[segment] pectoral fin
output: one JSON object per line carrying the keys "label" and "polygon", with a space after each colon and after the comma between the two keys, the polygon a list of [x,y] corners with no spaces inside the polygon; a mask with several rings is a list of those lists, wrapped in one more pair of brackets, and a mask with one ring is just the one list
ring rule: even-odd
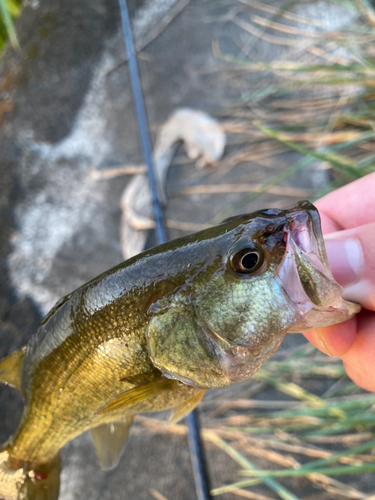
{"label": "pectoral fin", "polygon": [[207,390],[202,390],[200,391],[178,405],[172,412],[165,424],[167,426],[177,422],[186,416],[199,404]]}
{"label": "pectoral fin", "polygon": [[111,470],[117,466],[121,457],[125,442],[128,436],[133,419],[133,417],[129,417],[124,420],[112,423],[99,425],[91,430],[93,441],[100,466],[104,470]]}
{"label": "pectoral fin", "polygon": [[21,391],[20,374],[20,370],[26,348],[23,348],[13,353],[1,361],[0,362],[0,382],[10,385]]}
{"label": "pectoral fin", "polygon": [[158,380],[135,387],[121,394],[104,405],[95,413],[99,415],[109,414],[123,410],[159,394],[162,392],[172,390],[177,386],[177,382],[163,377]]}

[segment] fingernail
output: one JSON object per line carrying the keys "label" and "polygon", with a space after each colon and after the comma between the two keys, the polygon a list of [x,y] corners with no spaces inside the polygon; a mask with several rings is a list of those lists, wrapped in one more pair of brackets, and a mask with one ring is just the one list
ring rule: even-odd
{"label": "fingernail", "polygon": [[330,266],[333,276],[340,285],[344,287],[354,283],[360,276],[363,264],[363,254],[360,242],[354,238],[342,239],[337,232],[324,236],[325,245]]}

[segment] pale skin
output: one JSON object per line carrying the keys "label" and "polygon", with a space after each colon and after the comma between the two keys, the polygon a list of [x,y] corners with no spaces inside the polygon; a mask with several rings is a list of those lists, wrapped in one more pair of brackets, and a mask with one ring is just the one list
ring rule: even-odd
{"label": "pale skin", "polygon": [[341,358],[348,376],[359,386],[369,391],[375,392],[375,173],[372,173],[329,194],[315,203],[321,215],[323,231],[332,272],[335,278],[344,287],[345,299],[358,302],[363,306],[361,312],[346,322],[333,326],[311,330],[305,333],[306,338],[321,351],[331,356],[337,356]]}

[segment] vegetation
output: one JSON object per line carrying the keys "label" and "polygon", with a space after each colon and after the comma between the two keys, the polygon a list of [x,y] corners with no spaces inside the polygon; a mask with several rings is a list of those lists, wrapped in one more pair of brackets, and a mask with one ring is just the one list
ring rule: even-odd
{"label": "vegetation", "polygon": [[[219,449],[238,465],[237,477],[223,485],[220,477],[214,479],[212,493],[214,497],[230,499],[239,497],[257,500],[271,500],[280,498],[284,500],[316,499],[323,500],[343,499],[374,500],[373,481],[362,481],[367,473],[375,473],[375,455],[371,452],[375,447],[375,395],[363,392],[347,378],[340,361],[322,355],[310,345],[305,345],[278,353],[248,382],[209,394],[201,405],[203,426],[202,435],[208,449],[209,462],[213,470]],[[141,433],[145,432],[184,435],[188,432],[184,425],[173,425],[165,430],[163,420],[138,416],[134,432]],[[317,491],[316,496],[311,494],[310,482]],[[262,463],[262,469],[254,464]]]}
{"label": "vegetation", "polygon": [[8,38],[14,48],[18,48],[19,46],[17,37],[13,22],[14,19],[19,15],[21,8],[21,0],[0,0],[0,55],[2,51]]}
{"label": "vegetation", "polygon": [[[252,79],[249,92],[242,92],[242,98],[226,107],[222,114],[228,121],[227,126],[228,131],[242,136],[247,145],[248,155],[251,159],[251,147],[264,151],[264,158],[292,150],[297,151],[302,155],[297,163],[268,177],[267,181],[241,197],[221,211],[210,223],[215,223],[239,210],[243,210],[249,202],[278,185],[308,166],[329,171],[331,182],[322,190],[311,193],[308,197],[313,200],[354,179],[375,171],[375,129],[374,125],[375,95],[375,65],[374,61],[375,21],[375,9],[366,1],[350,2],[338,1],[333,3],[345,6],[355,17],[355,22],[330,30],[318,20],[307,18],[293,12],[293,7],[300,6],[304,2],[288,1],[282,9],[274,7],[272,2],[265,3],[249,0],[238,0],[239,8],[228,17],[243,30],[252,35],[251,43],[242,44],[240,56],[221,52],[218,41],[213,40],[213,49],[216,56],[227,64],[220,69],[229,78],[244,89],[247,76],[256,73],[260,76],[257,85]],[[267,62],[253,59],[252,50],[260,39],[277,49],[278,45],[288,46],[291,57]],[[254,7],[259,10],[259,15],[254,15]],[[243,157],[240,152],[236,152],[240,161]],[[251,7],[251,13],[246,12]]]}

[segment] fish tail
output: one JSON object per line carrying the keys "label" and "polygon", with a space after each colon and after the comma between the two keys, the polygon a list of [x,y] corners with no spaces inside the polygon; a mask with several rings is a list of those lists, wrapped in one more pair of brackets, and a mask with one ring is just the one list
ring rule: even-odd
{"label": "fish tail", "polygon": [[0,361],[0,382],[10,385],[21,391],[20,371],[26,348],[23,348],[13,353],[4,359]]}
{"label": "fish tail", "polygon": [[11,451],[11,447],[7,447],[0,452],[0,498],[4,500],[57,500],[59,495],[60,483],[60,458],[58,455],[48,463],[39,465],[29,469],[27,466],[12,463]]}

